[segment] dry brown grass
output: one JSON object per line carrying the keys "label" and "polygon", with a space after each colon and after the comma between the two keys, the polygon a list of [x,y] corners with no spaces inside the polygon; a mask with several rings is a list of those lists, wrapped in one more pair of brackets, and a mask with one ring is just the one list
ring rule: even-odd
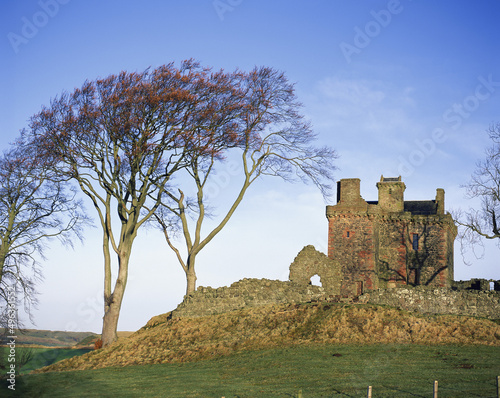
{"label": "dry brown grass", "polygon": [[40,372],[100,368],[105,367],[192,361],[227,355],[238,351],[306,344],[382,344],[389,343],[412,344],[467,344],[500,345],[500,325],[488,320],[461,316],[437,315],[427,316],[379,306],[363,305],[318,304],[290,304],[265,306],[241,310],[219,315],[188,319],[168,319],[168,313],[155,317],[144,327],[126,339],[121,340],[106,348],[60,362],[40,370]]}

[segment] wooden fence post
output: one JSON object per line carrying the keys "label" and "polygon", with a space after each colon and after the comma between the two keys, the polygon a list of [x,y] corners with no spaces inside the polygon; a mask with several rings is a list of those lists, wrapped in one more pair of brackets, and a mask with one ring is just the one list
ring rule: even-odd
{"label": "wooden fence post", "polygon": [[367,393],[367,398],[372,398],[372,386],[368,386]]}
{"label": "wooden fence post", "polygon": [[438,398],[438,381],[436,380],[435,382],[434,380],[433,396],[433,398]]}

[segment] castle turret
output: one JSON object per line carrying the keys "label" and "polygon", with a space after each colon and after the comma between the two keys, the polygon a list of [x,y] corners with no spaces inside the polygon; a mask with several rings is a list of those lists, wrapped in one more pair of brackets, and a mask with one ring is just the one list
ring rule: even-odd
{"label": "castle turret", "polygon": [[406,186],[401,180],[401,176],[394,178],[385,178],[381,175],[381,181],[377,183],[378,193],[378,205],[382,211],[391,212],[404,212],[404,193]]}

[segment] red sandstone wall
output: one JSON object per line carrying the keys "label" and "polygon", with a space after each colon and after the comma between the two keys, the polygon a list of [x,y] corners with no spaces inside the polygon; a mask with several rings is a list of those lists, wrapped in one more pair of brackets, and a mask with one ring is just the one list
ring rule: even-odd
{"label": "red sandstone wall", "polygon": [[338,262],[342,268],[344,278],[341,289],[341,295],[351,295],[378,288],[378,279],[376,276],[376,260],[375,255],[376,239],[376,235],[372,218],[361,215],[349,214],[351,215],[337,215],[329,217],[329,243],[328,256]]}

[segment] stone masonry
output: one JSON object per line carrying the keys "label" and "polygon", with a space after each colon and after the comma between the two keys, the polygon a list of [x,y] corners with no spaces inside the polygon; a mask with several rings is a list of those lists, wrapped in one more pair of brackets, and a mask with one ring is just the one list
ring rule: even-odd
{"label": "stone masonry", "polygon": [[341,287],[341,294],[345,296],[358,296],[366,291],[389,288],[399,285],[417,285],[450,287],[453,277],[453,247],[457,229],[450,214],[444,212],[444,189],[437,189],[436,198],[432,200],[416,201],[404,201],[405,184],[400,178],[382,178],[377,184],[379,196],[378,201],[365,201],[360,194],[360,180],[355,178],[339,180],[337,192],[337,205],[326,207],[326,213],[329,223],[328,256],[341,265],[343,281]]}
{"label": "stone masonry", "polygon": [[[366,201],[360,196],[360,179],[342,179],[338,184],[337,205],[327,206],[326,213],[329,222],[328,237],[328,256],[309,245],[300,251],[290,266],[289,281],[261,279],[244,279],[229,286],[220,288],[200,287],[193,293],[184,297],[183,302],[168,316],[173,318],[208,316],[260,305],[320,301],[348,303],[368,303],[378,305],[386,305],[420,313],[464,315],[500,319],[500,281],[476,279],[469,281],[453,282],[453,246],[457,230],[452,218],[444,209],[444,190],[437,188],[436,199],[423,201],[404,201],[405,184],[399,178],[382,178],[377,184],[379,195],[378,201]],[[310,279],[317,274],[320,278],[321,286],[313,286]]]}
{"label": "stone masonry", "polygon": [[325,254],[318,251],[311,245],[303,248],[299,253],[290,266],[289,280],[303,286],[311,285],[311,278],[315,275],[319,275],[321,284],[327,295],[340,295],[342,276],[341,266],[334,260],[329,258]]}
{"label": "stone masonry", "polygon": [[481,317],[492,319],[500,319],[500,292],[496,291],[463,290],[455,291],[442,287],[426,287],[422,286],[412,287],[406,287],[402,286],[392,289],[382,289],[377,291],[369,292],[360,297],[362,301],[373,304],[377,304],[400,308],[409,311],[418,312],[428,314],[448,314]]}
{"label": "stone masonry", "polygon": [[172,313],[172,318],[189,317],[197,317],[218,314],[249,307],[253,307],[270,304],[297,303],[307,302],[313,300],[318,300],[325,296],[325,291],[322,287],[286,281],[263,279],[244,279],[232,284],[228,287],[221,287],[216,289],[209,287],[199,287],[195,292],[190,295],[185,296],[184,300]]}
{"label": "stone masonry", "polygon": [[[395,307],[410,311],[433,314],[450,314],[483,317],[493,319],[500,319],[500,290],[489,290],[490,282],[483,280],[474,280],[466,282],[455,282],[453,288],[425,286],[408,286],[400,285],[394,288],[373,290],[347,300],[336,294],[340,289],[340,283],[328,278],[340,274],[340,267],[322,253],[315,250],[313,246],[307,246],[299,252],[290,267],[290,281],[285,281],[262,279],[244,279],[234,283],[227,287],[214,288],[208,287],[200,287],[193,293],[185,297],[183,301],[170,315],[174,318],[208,316],[260,305],[310,302],[314,301],[364,303]],[[313,286],[307,278],[316,274],[320,275],[323,286]],[[495,289],[500,285],[500,281],[494,281]],[[333,269],[327,269],[329,264]]]}

